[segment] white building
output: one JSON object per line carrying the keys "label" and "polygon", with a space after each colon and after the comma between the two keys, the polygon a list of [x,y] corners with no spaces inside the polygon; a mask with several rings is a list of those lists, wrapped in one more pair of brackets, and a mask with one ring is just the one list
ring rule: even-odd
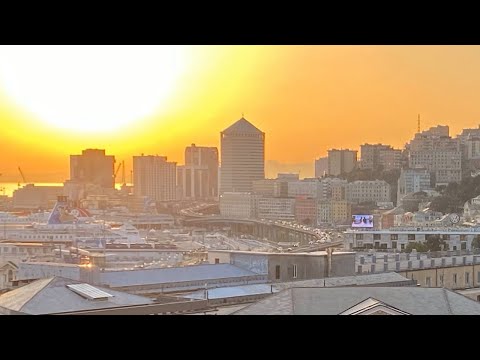
{"label": "white building", "polygon": [[402,198],[410,194],[426,190],[431,190],[431,180],[430,173],[427,169],[423,169],[402,169],[400,176],[398,180],[397,195],[397,204],[401,205]]}
{"label": "white building", "polygon": [[150,155],[146,156],[133,156],[134,195],[137,197],[141,197],[145,196],[155,201],[172,201],[176,200],[176,162],[168,162],[166,156],[154,156]]}
{"label": "white building", "polygon": [[376,180],[372,181],[356,181],[346,184],[346,199],[351,203],[376,202],[389,202],[391,197],[390,194],[390,185],[386,182],[382,180]]}
{"label": "white building", "polygon": [[227,192],[252,192],[252,181],[265,179],[264,161],[265,153],[265,134],[245,119],[243,117],[228,128],[221,132],[221,171],[220,194]]}
{"label": "white building", "polygon": [[278,220],[295,220],[295,199],[291,198],[269,197],[262,197],[257,200],[257,217],[261,219]]}
{"label": "white building", "polygon": [[228,218],[235,218],[246,219],[255,218],[256,212],[256,202],[258,197],[259,196],[251,193],[227,192],[220,195],[219,205],[220,211],[221,216]]}
{"label": "white building", "polygon": [[471,250],[472,242],[480,233],[480,228],[471,228],[445,227],[436,229],[434,228],[421,228],[414,227],[410,228],[397,228],[381,230],[368,230],[362,229],[348,230],[344,233],[345,245],[346,249],[362,248],[371,249],[371,248],[404,250],[409,242],[425,242],[429,236],[440,236],[446,243],[449,250]]}

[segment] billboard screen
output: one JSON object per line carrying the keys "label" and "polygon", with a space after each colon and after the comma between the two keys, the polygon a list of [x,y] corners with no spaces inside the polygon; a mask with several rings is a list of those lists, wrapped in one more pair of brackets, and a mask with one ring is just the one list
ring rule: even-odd
{"label": "billboard screen", "polygon": [[352,227],[355,228],[373,228],[373,215],[352,215]]}

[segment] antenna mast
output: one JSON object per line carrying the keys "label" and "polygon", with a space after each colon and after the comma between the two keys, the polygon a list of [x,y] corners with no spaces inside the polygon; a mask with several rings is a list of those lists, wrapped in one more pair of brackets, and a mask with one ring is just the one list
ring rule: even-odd
{"label": "antenna mast", "polygon": [[420,133],[420,114],[418,114],[418,125],[417,132]]}

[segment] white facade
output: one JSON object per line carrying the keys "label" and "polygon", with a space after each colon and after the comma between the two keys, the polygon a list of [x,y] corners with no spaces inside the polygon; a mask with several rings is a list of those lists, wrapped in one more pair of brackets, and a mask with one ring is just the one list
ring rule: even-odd
{"label": "white facade", "polygon": [[347,184],[346,189],[346,198],[349,202],[353,203],[374,202],[386,202],[390,201],[390,185],[386,182],[382,180],[375,180],[373,181],[355,181]]}
{"label": "white facade", "polygon": [[251,192],[253,187],[252,182],[258,180],[265,178],[264,162],[265,152],[264,146],[265,142],[265,134],[258,129],[245,119],[242,118],[225,130],[221,132],[221,171],[220,194],[227,192]]}
{"label": "white facade", "polygon": [[291,198],[267,197],[262,197],[257,200],[257,217],[262,219],[277,220],[294,220],[295,216],[295,199]]}
{"label": "white facade", "polygon": [[246,219],[255,218],[256,208],[256,200],[258,196],[251,193],[227,192],[220,195],[220,199],[219,203],[220,211],[221,216],[228,218],[233,218]]}
{"label": "white facade", "polygon": [[480,235],[480,229],[470,228],[456,228],[426,229],[413,227],[409,229],[366,230],[347,230],[344,235],[346,249],[361,248],[370,248],[389,249],[404,250],[409,242],[425,242],[428,236],[433,236],[440,235],[445,241],[449,250],[471,250],[472,242],[476,236]]}
{"label": "white facade", "polygon": [[172,201],[176,200],[176,162],[168,162],[167,157],[161,156],[154,156],[150,155],[146,156],[133,156],[134,195],[137,197],[145,196],[155,201]]}
{"label": "white facade", "polygon": [[400,204],[403,197],[409,194],[431,189],[431,183],[430,172],[425,169],[402,169],[398,182],[397,193],[397,203]]}

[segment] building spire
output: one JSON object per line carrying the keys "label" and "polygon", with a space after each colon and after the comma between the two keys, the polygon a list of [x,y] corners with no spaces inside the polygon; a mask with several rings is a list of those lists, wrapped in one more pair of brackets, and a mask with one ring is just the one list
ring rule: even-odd
{"label": "building spire", "polygon": [[242,118],[244,118],[244,112],[242,112]]}

